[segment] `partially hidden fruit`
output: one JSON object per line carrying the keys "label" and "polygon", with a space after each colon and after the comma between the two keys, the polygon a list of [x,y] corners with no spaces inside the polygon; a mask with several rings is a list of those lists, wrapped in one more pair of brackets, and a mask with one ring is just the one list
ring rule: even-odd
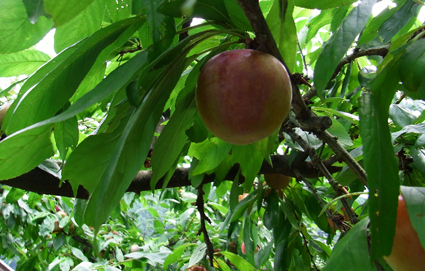
{"label": "partially hidden fruit", "polygon": [[276,173],[273,173],[269,174],[264,174],[264,178],[268,186],[272,188],[277,190],[284,189],[287,187],[291,179],[291,177],[282,174]]}
{"label": "partially hidden fruit", "polygon": [[[241,246],[241,250],[244,255],[246,255],[245,250],[245,246],[244,241]],[[258,251],[260,248],[258,244],[254,252],[254,253],[258,252]]]}
{"label": "partially hidden fruit", "polygon": [[202,266],[193,266],[188,269],[186,270],[189,271],[206,271],[206,269]]}
{"label": "partially hidden fruit", "polygon": [[4,105],[0,108],[0,127],[1,127],[6,114],[8,109],[10,108],[11,104],[12,103],[8,103]]}
{"label": "partially hidden fruit", "polygon": [[420,243],[417,232],[414,229],[411,223],[407,210],[405,201],[403,197],[399,195],[397,214],[396,227],[392,250],[390,255],[384,258],[394,271],[402,271],[425,270],[425,251]]}
{"label": "partially hidden fruit", "polygon": [[198,79],[196,91],[196,101],[199,113],[208,130],[217,137],[232,144],[241,145],[249,144],[268,137],[279,128],[289,112],[291,106],[292,90],[290,78],[286,69],[276,58],[269,54],[249,49],[241,49],[220,53],[209,60],[202,69]]}
{"label": "partially hidden fruit", "polygon": [[248,193],[244,193],[238,196],[238,202],[239,202],[246,198],[249,194]]}

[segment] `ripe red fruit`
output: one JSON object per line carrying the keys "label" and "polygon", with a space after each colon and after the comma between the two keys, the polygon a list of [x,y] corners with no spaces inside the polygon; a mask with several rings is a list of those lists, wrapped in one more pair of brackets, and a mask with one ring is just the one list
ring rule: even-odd
{"label": "ripe red fruit", "polygon": [[389,256],[384,258],[393,270],[396,271],[425,270],[425,251],[420,242],[418,236],[411,223],[407,210],[405,201],[403,197],[399,195],[399,199],[397,212],[396,229],[393,244],[392,251]]}
{"label": "ripe red fruit", "polygon": [[196,100],[199,113],[207,128],[217,137],[232,144],[241,145],[249,144],[267,137],[278,129],[290,110],[292,94],[291,82],[285,67],[272,55],[249,49],[227,51],[213,57],[204,65],[199,76],[196,92]]}

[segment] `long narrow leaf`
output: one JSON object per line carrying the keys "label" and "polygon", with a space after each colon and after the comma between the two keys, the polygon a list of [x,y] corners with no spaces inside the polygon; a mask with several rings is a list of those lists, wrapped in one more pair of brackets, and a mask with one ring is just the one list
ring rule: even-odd
{"label": "long narrow leaf", "polygon": [[377,0],[366,0],[368,1],[363,1],[349,13],[349,15],[345,18],[335,34],[332,35],[324,46],[315,66],[314,75],[314,81],[319,97],[323,98],[323,91],[325,88],[339,62],[354,41],[358,34],[362,31],[368,20],[371,14],[373,5]]}
{"label": "long narrow leaf", "polygon": [[388,115],[390,103],[398,85],[398,71],[393,61],[388,66],[383,69],[375,79],[371,81],[369,86],[371,93],[364,93],[361,100],[360,120],[361,134],[363,145],[364,166],[367,173],[369,193],[371,244],[371,255],[373,259],[390,254],[395,230],[395,223],[397,206],[397,202],[399,191],[398,163],[395,156],[388,123]]}

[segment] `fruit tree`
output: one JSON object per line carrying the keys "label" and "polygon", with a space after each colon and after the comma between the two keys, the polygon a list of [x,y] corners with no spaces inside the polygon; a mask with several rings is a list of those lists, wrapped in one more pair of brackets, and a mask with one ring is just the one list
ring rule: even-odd
{"label": "fruit tree", "polygon": [[123,0],[55,1],[1,0],[0,5],[0,213],[1,259],[21,270],[342,270],[425,270],[425,210],[423,206],[425,195],[425,7],[420,0],[321,0]]}

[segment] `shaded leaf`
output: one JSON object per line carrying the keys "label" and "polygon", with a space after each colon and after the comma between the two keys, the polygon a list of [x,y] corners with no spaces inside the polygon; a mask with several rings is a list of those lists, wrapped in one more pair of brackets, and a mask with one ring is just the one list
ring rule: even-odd
{"label": "shaded leaf", "polygon": [[357,1],[353,0],[338,0],[340,1],[328,0],[315,1],[305,0],[294,0],[294,4],[297,6],[302,7],[313,9],[326,9],[339,7],[348,6]]}
{"label": "shaded leaf", "polygon": [[268,15],[266,20],[272,34],[276,42],[280,52],[290,72],[294,72],[293,71],[295,67],[295,62],[298,42],[297,33],[294,20],[292,16],[294,6],[292,1],[283,1],[288,5],[281,7],[280,5],[281,1],[275,1]]}
{"label": "shaded leaf", "polygon": [[147,21],[149,25],[150,33],[153,43],[153,50],[151,51],[152,55],[149,57],[152,59],[156,58],[170,46],[174,38],[176,31],[174,20],[171,16],[164,15],[158,12],[158,8],[163,1],[157,0],[143,0],[143,5],[145,8],[145,12],[147,17]]}
{"label": "shaded leaf", "polygon": [[[196,106],[194,98],[194,91],[185,96],[184,100],[177,106],[176,110],[165,127],[160,136],[155,144],[151,162],[153,173],[151,180],[152,187],[170,168],[178,157],[187,139],[186,130],[192,125],[194,116],[196,112]],[[163,154],[167,153],[167,155]]]}
{"label": "shaded leaf", "polygon": [[197,158],[200,162],[197,167],[193,170],[192,174],[196,175],[204,173],[217,167],[221,162],[229,153],[232,147],[232,145],[217,138],[213,138],[211,139],[207,139],[200,143],[192,143],[189,150],[188,155]]}
{"label": "shaded leaf", "polygon": [[23,0],[22,2],[24,3],[27,13],[31,23],[33,24],[37,23],[39,16],[43,16],[47,18],[51,18],[49,14],[44,10],[44,1],[42,0]]}
{"label": "shaded leaf", "polygon": [[[227,23],[232,23],[227,12],[226,7],[223,0],[198,0],[194,7],[192,17],[197,17],[202,18],[206,20],[210,20]],[[159,6],[158,11],[159,12],[169,16],[176,17],[182,17],[181,6],[185,0],[177,0],[173,1],[165,1]]]}
{"label": "shaded leaf", "polygon": [[[149,88],[149,93],[139,107],[134,113],[127,124],[109,161],[108,165],[99,182],[92,193],[85,212],[85,222],[98,228],[108,217],[112,211],[117,205],[146,158],[151,144],[155,129],[165,104],[170,94],[178,80],[186,65],[184,55],[169,64],[159,76],[159,78],[167,78],[167,80],[160,80]],[[150,70],[149,67],[144,70]]]}
{"label": "shaded leaf", "polygon": [[360,133],[362,138],[363,146],[364,167],[367,173],[368,180],[370,212],[369,213],[371,221],[370,227],[371,233],[371,257],[374,259],[390,254],[395,230],[395,222],[399,190],[398,164],[394,152],[388,125],[388,113],[392,98],[397,88],[398,80],[397,71],[393,61],[381,71],[376,78],[371,81],[369,85],[371,93],[364,93],[361,99],[360,118]]}
{"label": "shaded leaf", "polygon": [[325,88],[339,62],[354,41],[358,34],[362,31],[370,16],[372,11],[372,7],[376,0],[370,0],[366,1],[363,1],[347,15],[338,29],[329,39],[324,46],[315,66],[314,75],[314,81],[319,97],[324,98],[324,95],[323,91]]}
{"label": "shaded leaf", "polygon": [[400,8],[387,20],[379,27],[378,32],[382,38],[384,43],[388,42],[401,30],[404,25],[408,23],[413,16],[417,16],[421,5],[411,0],[407,0],[401,8]]}
{"label": "shaded leaf", "polygon": [[360,270],[371,271],[376,270],[376,267],[372,264],[368,254],[367,227],[369,220],[366,218],[361,221],[353,227],[348,232],[344,237],[339,240],[334,249],[326,265],[322,270],[324,271],[333,270],[339,270],[343,266],[345,271],[355,271]]}
{"label": "shaded leaf", "polygon": [[421,39],[414,42],[408,46],[404,54],[400,58],[398,70],[399,70],[400,78],[406,90],[406,94],[415,99],[425,99],[425,79],[423,75],[425,74],[425,50],[422,48],[425,48],[425,39]]}
{"label": "shaded leaf", "polygon": [[56,28],[64,24],[72,19],[76,16],[82,11],[89,5],[94,1],[92,0],[85,0],[81,1],[73,0],[62,1],[50,0],[44,0],[44,8],[52,17]]}

